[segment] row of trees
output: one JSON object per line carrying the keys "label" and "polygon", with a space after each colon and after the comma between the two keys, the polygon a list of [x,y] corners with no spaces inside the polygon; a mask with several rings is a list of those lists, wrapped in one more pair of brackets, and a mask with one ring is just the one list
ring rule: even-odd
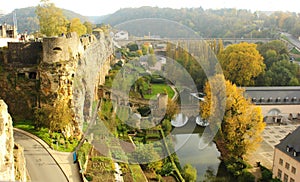
{"label": "row of trees", "polygon": [[89,35],[92,31],[93,25],[89,22],[87,22],[87,21],[82,24],[79,18],[74,18],[69,21],[63,14],[63,11],[55,6],[55,4],[50,2],[50,0],[41,0],[41,3],[37,6],[36,11],[36,13],[38,17],[40,29],[40,33],[41,33],[47,36],[55,36],[63,34],[70,32],[75,32],[80,36],[84,34],[89,33]]}
{"label": "row of trees", "polygon": [[[298,64],[293,63],[290,59],[286,45],[278,39],[270,42],[257,44],[248,43],[244,42],[227,46],[225,50],[221,40],[217,41],[215,40],[208,43],[209,47],[201,42],[192,46],[194,51],[191,55],[188,49],[183,46],[174,47],[177,45],[168,44],[167,51],[167,57],[171,58],[179,62],[188,72],[196,84],[199,90],[202,90],[207,79],[206,77],[206,73],[213,73],[217,62],[213,59],[217,59],[221,66],[226,79],[239,86],[297,86],[300,82],[300,69]],[[169,73],[174,72],[174,77],[179,74],[181,70],[169,71]],[[167,69],[169,70],[173,69],[172,65],[168,64]],[[201,62],[197,61],[198,57],[201,58]],[[212,52],[216,55],[211,56]],[[195,53],[200,55],[195,56]],[[179,76],[178,79],[182,79]]]}
{"label": "row of trees", "polygon": [[[237,9],[233,8],[229,9],[211,9],[205,10],[202,8],[193,8],[189,9],[185,8],[179,9],[162,8],[154,7],[142,7],[140,8],[129,8],[121,9],[104,20],[104,22],[112,25],[116,25],[130,20],[148,18],[161,18],[175,21],[187,26],[187,27],[191,28],[200,35],[204,37],[211,37],[215,38],[217,37],[254,38],[264,38],[277,36],[277,30],[287,31],[298,37],[300,34],[300,19],[297,13],[285,12],[275,12],[271,14],[260,12],[252,12],[248,10]],[[147,35],[149,29],[142,30],[145,27],[132,25],[126,30],[139,30],[138,32],[142,35]],[[171,29],[164,29],[167,27],[160,27],[161,32],[163,32],[163,36],[174,35]]]}

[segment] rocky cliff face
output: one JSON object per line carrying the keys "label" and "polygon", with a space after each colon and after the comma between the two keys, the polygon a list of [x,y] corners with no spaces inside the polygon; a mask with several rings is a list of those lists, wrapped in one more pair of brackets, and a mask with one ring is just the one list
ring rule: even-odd
{"label": "rocky cliff face", "polygon": [[14,159],[13,151],[14,147],[13,130],[11,117],[8,112],[7,107],[3,100],[0,100],[0,181],[15,181]]}
{"label": "rocky cliff face", "polygon": [[27,176],[26,163],[24,155],[23,148],[19,145],[14,143],[13,132],[12,118],[8,112],[8,109],[6,103],[2,100],[0,100],[0,181],[19,181],[26,182],[27,180]]}

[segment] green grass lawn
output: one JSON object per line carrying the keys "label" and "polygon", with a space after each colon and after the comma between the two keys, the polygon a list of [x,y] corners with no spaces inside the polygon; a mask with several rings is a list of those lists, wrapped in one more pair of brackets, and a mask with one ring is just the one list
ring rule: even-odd
{"label": "green grass lawn", "polygon": [[173,97],[175,93],[174,92],[173,90],[169,85],[165,84],[152,84],[151,89],[152,87],[152,93],[150,94],[144,95],[145,100],[146,99],[150,99],[160,93],[164,93],[165,91],[166,90],[168,94],[168,97],[171,98]]}
{"label": "green grass lawn", "polygon": [[61,133],[54,133],[50,134],[48,128],[42,128],[38,130],[36,130],[32,122],[33,121],[17,121],[19,122],[14,122],[14,127],[17,128],[21,129],[35,135],[40,138],[44,141],[52,148],[55,150],[65,152],[69,152],[74,151],[74,150],[78,144],[78,141],[74,139],[70,140],[68,140],[64,139]]}
{"label": "green grass lawn", "polygon": [[291,51],[291,53],[295,54],[300,55],[300,52],[295,48],[294,47]]}

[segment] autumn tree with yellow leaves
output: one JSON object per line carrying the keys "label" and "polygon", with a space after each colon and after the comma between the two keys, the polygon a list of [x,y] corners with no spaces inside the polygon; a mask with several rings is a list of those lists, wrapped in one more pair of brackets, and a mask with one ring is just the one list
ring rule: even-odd
{"label": "autumn tree with yellow leaves", "polygon": [[[206,94],[205,98],[206,102],[201,102],[201,117],[204,119],[208,119],[211,124],[211,127],[215,127],[214,122],[219,119],[221,120],[220,128],[218,134],[216,141],[219,149],[222,155],[222,159],[225,161],[232,160],[236,161],[239,160],[243,160],[246,155],[254,149],[255,149],[262,139],[261,134],[265,126],[262,113],[261,108],[254,105],[247,99],[244,96],[244,89],[240,88],[233,84],[229,81],[225,81],[224,76],[220,75],[216,75],[214,78],[210,79],[210,83],[214,86],[212,86],[207,82],[204,90]],[[218,118],[210,117],[214,111],[214,108],[221,106],[223,104],[225,112],[222,118]],[[222,82],[225,83],[226,89],[224,89],[225,93],[215,92],[210,89],[217,89],[218,82]]]}
{"label": "autumn tree with yellow leaves", "polygon": [[218,59],[221,64],[225,78],[240,86],[247,86],[254,85],[254,80],[258,75],[264,71],[265,65],[263,61],[263,57],[261,56],[256,48],[256,44],[249,43],[243,42],[244,43],[234,44],[229,46],[225,49],[218,55]]}
{"label": "autumn tree with yellow leaves", "polygon": [[65,16],[63,13],[62,9],[56,7],[54,3],[53,3],[49,0],[41,0],[35,11],[39,20],[40,31],[41,33],[46,35],[47,36],[56,36],[64,34],[70,32],[75,32],[80,36],[87,33],[91,33],[92,31],[93,26],[90,22],[86,22],[82,23],[79,18],[74,18],[69,21]]}
{"label": "autumn tree with yellow leaves", "polygon": [[87,33],[87,27],[83,24],[81,22],[79,18],[73,18],[72,20],[71,18],[68,28],[68,32],[76,32],[78,36],[80,36]]}
{"label": "autumn tree with yellow leaves", "polygon": [[41,0],[39,5],[37,6],[36,11],[35,11],[39,20],[40,31],[41,33],[46,35],[47,36],[55,36],[60,35],[67,32],[67,27],[68,21],[64,15],[63,16],[63,11],[59,8],[56,7],[55,4],[50,2],[50,0]]}

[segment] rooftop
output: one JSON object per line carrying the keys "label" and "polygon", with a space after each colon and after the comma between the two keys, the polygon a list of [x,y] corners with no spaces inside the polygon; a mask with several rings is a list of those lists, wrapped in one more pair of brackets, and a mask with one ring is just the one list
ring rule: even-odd
{"label": "rooftop", "polygon": [[281,142],[274,147],[276,148],[288,155],[292,158],[293,158],[299,162],[300,162],[300,140],[299,142],[300,136],[300,127],[298,127],[294,132],[290,133],[284,138],[280,141]]}
{"label": "rooftop", "polygon": [[283,105],[290,104],[299,104],[300,102],[300,87],[245,87],[245,96],[252,99],[252,102],[256,104],[260,104],[265,105],[263,104],[272,105],[278,105],[285,104]]}

